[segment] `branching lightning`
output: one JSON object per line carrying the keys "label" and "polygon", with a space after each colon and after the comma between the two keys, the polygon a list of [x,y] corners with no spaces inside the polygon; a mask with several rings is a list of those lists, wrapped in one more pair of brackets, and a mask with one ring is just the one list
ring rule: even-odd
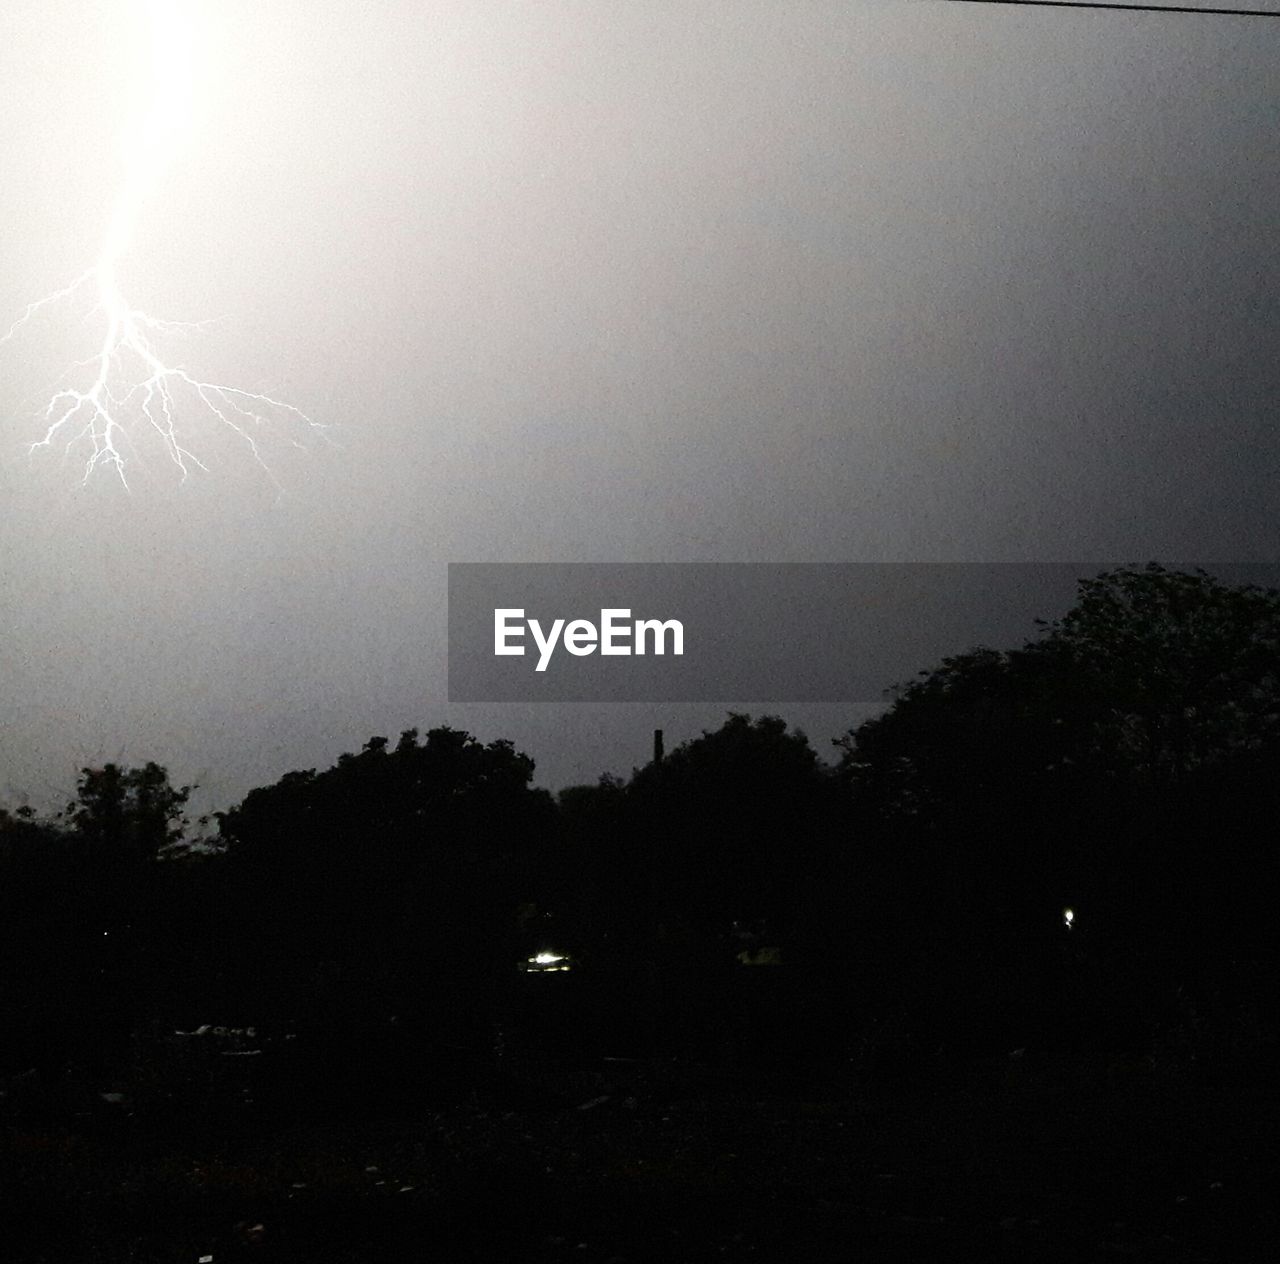
{"label": "branching lightning", "polygon": [[183,0],[146,0],[151,32],[151,91],[148,109],[122,137],[124,170],[96,263],[64,287],[28,305],[0,338],[0,347],[16,340],[44,310],[82,304],[89,319],[100,322],[101,336],[91,356],[69,367],[69,378],[37,412],[45,432],[28,446],[31,452],[58,447],[86,452],[83,483],[100,470],[113,470],[127,490],[127,465],[137,451],[137,432],[156,437],[184,480],[192,468],[209,469],[187,442],[182,409],[231,429],[247,446],[254,459],[271,476],[257,438],[263,429],[276,424],[294,447],[302,447],[297,434],[321,433],[324,429],[296,407],[271,396],[205,380],[162,356],[160,342],[205,328],[209,322],[175,322],[156,319],[131,304],[119,285],[118,272],[140,210],[192,116],[195,33]]}

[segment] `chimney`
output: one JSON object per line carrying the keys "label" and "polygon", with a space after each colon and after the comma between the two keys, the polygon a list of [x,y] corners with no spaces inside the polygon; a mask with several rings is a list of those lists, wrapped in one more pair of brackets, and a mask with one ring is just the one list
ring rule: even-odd
{"label": "chimney", "polygon": [[655,729],[653,737],[653,763],[658,766],[663,760],[664,754],[663,729]]}

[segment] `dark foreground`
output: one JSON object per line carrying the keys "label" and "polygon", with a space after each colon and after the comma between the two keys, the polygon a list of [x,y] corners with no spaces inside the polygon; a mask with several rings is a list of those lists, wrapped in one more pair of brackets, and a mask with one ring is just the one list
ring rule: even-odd
{"label": "dark foreground", "polygon": [[1028,1056],[989,1059],[909,1084],[858,1087],[837,1069],[818,1075],[613,1060],[575,1068],[530,1062],[476,1075],[431,1065],[437,1091],[425,1093],[400,1066],[372,1097],[341,1078],[312,1093],[254,1083],[247,1058],[196,1069],[182,1095],[122,1084],[121,1099],[8,1101],[1,1161],[8,1204],[0,1257],[17,1261],[195,1264],[199,1261],[512,1261],[1010,1260],[1250,1261],[1277,1258],[1280,1229],[1271,1194],[1280,1187],[1280,1130],[1275,1095],[1239,1082],[1204,1083],[1185,1068],[1104,1059],[1039,1062]]}

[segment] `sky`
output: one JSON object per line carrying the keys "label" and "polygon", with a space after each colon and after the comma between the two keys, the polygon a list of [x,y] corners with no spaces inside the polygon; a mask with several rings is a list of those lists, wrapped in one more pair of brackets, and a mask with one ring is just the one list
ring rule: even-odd
{"label": "sky", "polygon": [[[219,808],[292,769],[326,766],[373,735],[448,724],[528,749],[552,789],[645,762],[654,726],[673,744],[719,724],[729,706],[451,705],[446,701],[445,566],[455,561],[1280,561],[1277,318],[1280,314],[1280,21],[882,0],[794,5],[768,0],[363,0],[176,0],[193,22],[192,110],[148,191],[117,271],[131,302],[164,319],[214,322],[165,343],[189,370],[294,404],[324,428],[264,427],[261,465],[228,429],[197,415],[187,431],[208,466],[186,478],[154,447],[130,467],[130,491],[102,468],[82,487],[82,459],[28,448],[44,431],[33,416],[71,361],[93,354],[97,327],[83,305],[45,308],[0,350],[0,803],[61,804],[83,764],[157,759]],[[1,17],[0,326],[93,264],[121,177],[120,134],[149,85],[147,5],[126,0],[10,0]],[[774,705],[824,749],[864,708]]]}

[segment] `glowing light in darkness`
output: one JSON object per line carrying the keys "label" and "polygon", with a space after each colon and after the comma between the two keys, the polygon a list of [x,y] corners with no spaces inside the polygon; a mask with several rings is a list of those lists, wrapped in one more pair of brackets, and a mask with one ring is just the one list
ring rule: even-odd
{"label": "glowing light in darkness", "polygon": [[569,959],[563,955],[548,951],[541,951],[527,959],[525,965],[526,969],[533,972],[559,972],[568,971],[571,967]]}

